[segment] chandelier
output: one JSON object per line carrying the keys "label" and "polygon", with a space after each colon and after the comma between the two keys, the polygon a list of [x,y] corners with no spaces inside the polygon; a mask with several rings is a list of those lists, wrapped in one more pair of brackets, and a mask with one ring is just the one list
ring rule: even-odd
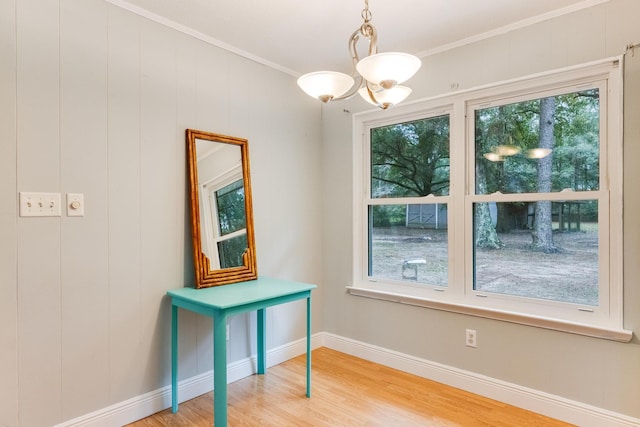
{"label": "chandelier", "polygon": [[[334,100],[341,100],[351,98],[357,92],[366,101],[382,109],[387,109],[403,101],[411,92],[411,88],[399,85],[412,77],[422,65],[420,59],[415,56],[405,53],[397,52],[377,53],[377,33],[375,28],[370,22],[372,17],[368,4],[368,0],[365,0],[365,7],[361,14],[364,22],[350,37],[348,45],[353,67],[352,75],[331,71],[321,71],[309,73],[300,77],[297,82],[301,89],[309,95],[325,103]],[[360,59],[356,47],[357,43],[361,36],[369,40],[369,48],[367,57]]]}

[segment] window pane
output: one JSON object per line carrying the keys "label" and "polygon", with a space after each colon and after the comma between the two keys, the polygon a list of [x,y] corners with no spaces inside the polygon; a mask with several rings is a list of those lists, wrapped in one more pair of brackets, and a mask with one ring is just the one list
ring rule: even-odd
{"label": "window pane", "polygon": [[594,199],[580,201],[560,202],[474,203],[474,290],[489,292],[594,306],[598,306],[598,203]]}
{"label": "window pane", "polygon": [[242,256],[248,246],[246,234],[243,234],[232,238],[218,242],[218,247],[220,262],[220,268],[238,267],[243,265]]}
{"label": "window pane", "polygon": [[368,275],[374,278],[400,280],[447,287],[448,267],[447,206],[443,204],[404,205],[369,206],[369,262]]}
{"label": "window pane", "polygon": [[371,198],[425,196],[430,194],[437,195],[449,195],[449,115],[371,129]]}
{"label": "window pane", "polygon": [[221,188],[215,192],[218,211],[218,215],[219,227],[221,236],[228,234],[246,227],[245,203],[244,196],[244,188],[242,179]]}
{"label": "window pane", "polygon": [[590,191],[599,189],[599,122],[600,110],[598,89],[585,91],[477,110],[475,116],[476,194],[489,194],[498,191],[505,193],[533,193],[556,192],[566,189],[577,191]]}

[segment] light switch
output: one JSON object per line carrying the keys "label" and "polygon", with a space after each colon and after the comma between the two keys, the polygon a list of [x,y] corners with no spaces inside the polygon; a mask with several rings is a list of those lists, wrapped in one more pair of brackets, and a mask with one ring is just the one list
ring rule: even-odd
{"label": "light switch", "polygon": [[24,217],[31,216],[41,217],[52,216],[61,216],[61,202],[60,193],[45,193],[23,192],[19,192],[20,210],[20,216]]}
{"label": "light switch", "polygon": [[74,216],[84,216],[85,214],[84,195],[81,193],[67,193],[67,216],[71,217]]}

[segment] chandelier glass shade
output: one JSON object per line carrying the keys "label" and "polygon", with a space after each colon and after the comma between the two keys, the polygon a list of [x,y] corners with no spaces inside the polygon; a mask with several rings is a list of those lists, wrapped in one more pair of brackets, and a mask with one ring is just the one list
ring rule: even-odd
{"label": "chandelier glass shade", "polygon": [[367,81],[378,85],[386,89],[389,89],[396,85],[404,82],[410,78],[417,72],[421,65],[421,60],[412,55],[398,52],[389,52],[371,55],[364,58],[357,63],[356,69],[361,76]]}
{"label": "chandelier glass shade", "polygon": [[297,82],[301,89],[309,95],[319,99],[325,103],[344,94],[354,85],[354,79],[349,75],[342,73],[330,71],[321,71],[306,74],[300,77]]}
{"label": "chandelier glass shade", "polygon": [[407,87],[397,85],[389,89],[373,91],[366,86],[362,87],[358,90],[359,95],[366,101],[373,105],[378,106],[385,109],[398,104],[408,97],[412,91]]}
{"label": "chandelier glass shade", "polygon": [[[347,99],[358,93],[368,102],[381,108],[386,109],[403,101],[411,92],[410,88],[399,85],[413,76],[421,66],[421,59],[406,53],[397,52],[377,53],[377,33],[375,28],[371,23],[371,14],[368,8],[368,0],[365,0],[365,8],[362,12],[363,24],[351,36],[349,40],[349,48],[354,68],[351,75],[333,71],[322,71],[309,73],[302,76],[296,81],[303,91],[325,103],[334,100]],[[361,36],[369,40],[369,51],[367,57],[360,59],[358,55],[356,45]]]}

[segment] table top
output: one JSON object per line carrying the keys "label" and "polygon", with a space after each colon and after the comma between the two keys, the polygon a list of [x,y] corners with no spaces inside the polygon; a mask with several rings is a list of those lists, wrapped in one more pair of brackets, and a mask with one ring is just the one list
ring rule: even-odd
{"label": "table top", "polygon": [[219,309],[225,309],[254,302],[261,301],[313,290],[318,286],[315,285],[261,276],[254,280],[226,285],[197,289],[190,287],[181,288],[168,291],[167,294],[171,297]]}

